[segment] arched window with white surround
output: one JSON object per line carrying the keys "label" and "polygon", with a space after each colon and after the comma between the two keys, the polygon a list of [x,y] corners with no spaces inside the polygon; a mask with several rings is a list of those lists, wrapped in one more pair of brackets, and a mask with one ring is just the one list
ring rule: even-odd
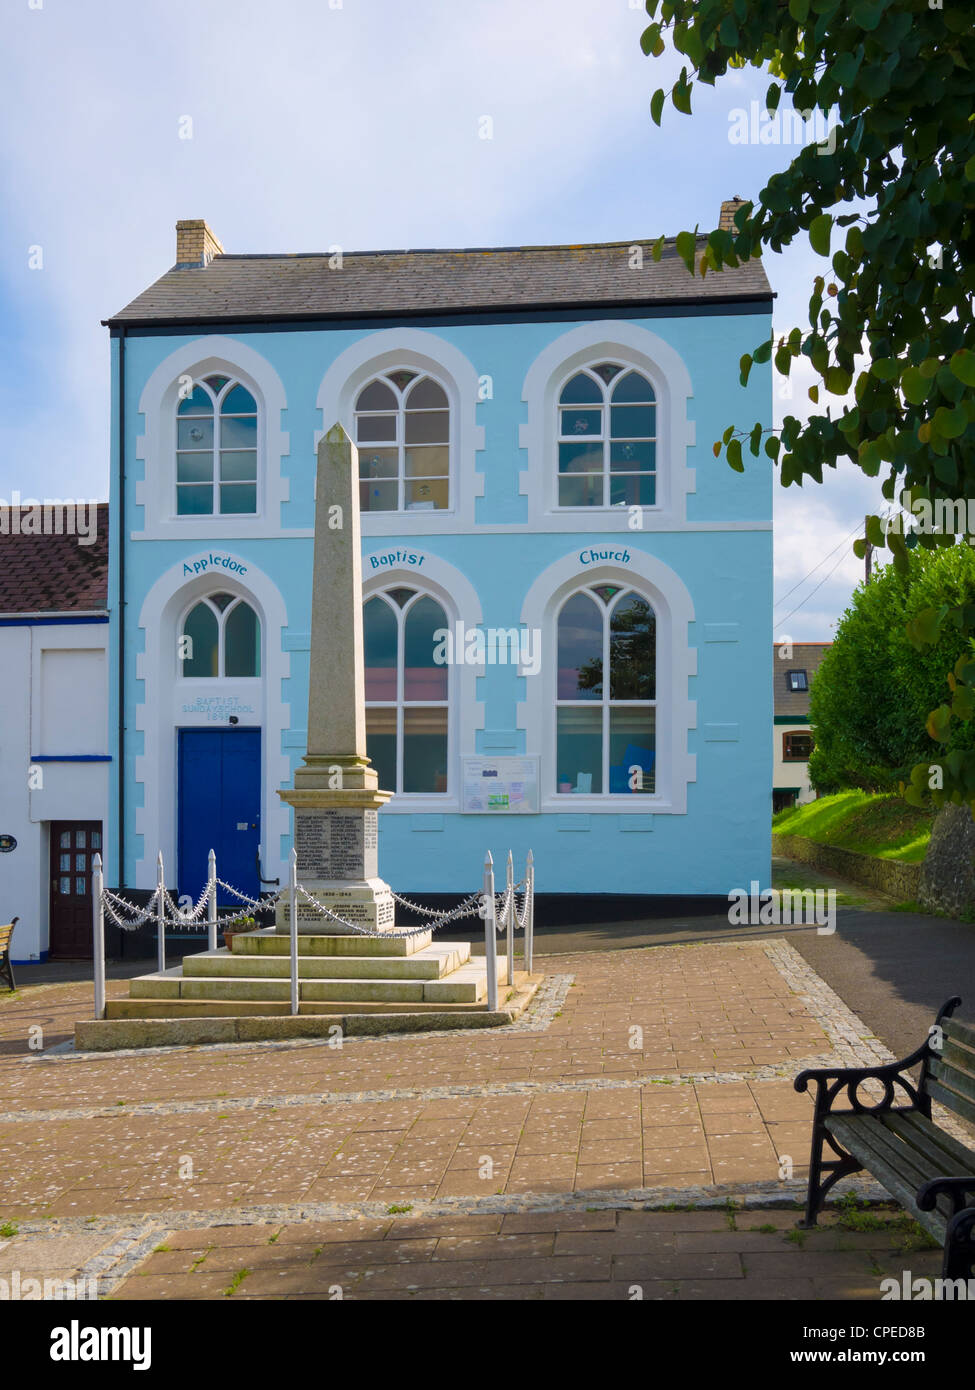
{"label": "arched window with white surround", "polygon": [[557,411],[558,508],[651,507],[657,505],[657,441],[656,398],[652,384],[642,372],[611,361],[601,361],[574,371],[559,391]]}
{"label": "arched window with white surround", "polygon": [[367,754],[377,771],[380,788],[407,795],[443,795],[449,791],[449,666],[438,658],[444,645],[437,631],[447,629],[447,614],[437,599],[413,587],[397,584],[368,597],[363,610]]}
{"label": "arched window with white surround", "polygon": [[180,628],[179,652],[180,674],[185,678],[235,677],[240,678],[259,677],[261,673],[261,625],[257,613],[245,600],[229,593],[222,592],[208,595],[198,600],[184,616]]}
{"label": "arched window with white surround", "polygon": [[176,515],[183,516],[252,515],[258,511],[257,484],[258,409],[253,393],[231,376],[214,372],[181,388],[177,405],[176,474]]}
{"label": "arched window with white surround", "polygon": [[431,376],[408,368],[388,371],[366,383],[355,397],[355,441],[359,452],[360,506],[363,513],[407,511],[415,512],[447,510],[450,506],[450,464],[451,430],[449,402],[443,386]]}
{"label": "arched window with white surround", "polygon": [[563,601],[557,617],[556,761],[558,795],[605,795],[654,794],[656,787],[656,616],[650,603],[636,591],[619,584],[601,583],[577,589]]}

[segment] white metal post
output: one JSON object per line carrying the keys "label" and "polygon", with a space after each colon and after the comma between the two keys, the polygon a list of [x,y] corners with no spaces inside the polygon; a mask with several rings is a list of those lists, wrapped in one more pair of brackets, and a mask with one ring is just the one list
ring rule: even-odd
{"label": "white metal post", "polygon": [[157,856],[157,967],[160,974],[166,970],[165,924],[164,875],[163,857],[160,849]]}
{"label": "white metal post", "polygon": [[529,849],[526,862],[526,895],[524,955],[526,971],[531,975],[533,968],[533,939],[534,917],[534,863],[532,850]]}
{"label": "white metal post", "polygon": [[291,1010],[291,1015],[298,1015],[299,1011],[298,948],[297,874],[297,858],[296,849],[292,848],[289,857],[289,899]]}
{"label": "white metal post", "polygon": [[487,976],[487,993],[488,1009],[493,1012],[498,1009],[495,907],[493,859],[489,850],[484,861],[484,892],[483,908],[485,927],[485,952]]}
{"label": "white metal post", "polygon": [[507,899],[506,920],[507,985],[511,987],[514,983],[514,925],[515,913],[514,890],[514,876],[512,852],[509,848],[507,859],[506,870],[506,895]]}
{"label": "white metal post", "polygon": [[94,987],[94,1010],[96,1019],[103,1019],[105,1010],[105,948],[103,886],[103,874],[101,854],[95,853],[92,866]]}
{"label": "white metal post", "polygon": [[215,851],[211,848],[208,857],[208,880],[210,887],[210,896],[208,902],[208,949],[214,952],[217,948],[217,895]]}

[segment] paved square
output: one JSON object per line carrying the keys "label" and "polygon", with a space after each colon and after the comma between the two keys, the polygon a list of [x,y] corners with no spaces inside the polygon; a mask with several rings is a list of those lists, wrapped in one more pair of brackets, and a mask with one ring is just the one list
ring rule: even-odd
{"label": "paved square", "polygon": [[[31,1050],[63,1041],[89,1006],[88,991],[76,985],[41,986],[0,1005],[0,1222],[17,1231],[0,1258],[42,1241],[88,1239],[96,1244],[35,1253],[52,1268],[94,1274],[133,1297],[483,1296],[529,1284],[532,1296],[621,1297],[621,1286],[647,1281],[647,1297],[702,1296],[765,1297],[756,1290],[786,1277],[794,1296],[821,1296],[816,1279],[875,1298],[859,1248],[836,1250],[823,1232],[795,1245],[776,1233],[732,1229],[724,1201],[779,1202],[793,1226],[810,1142],[810,1098],[795,1094],[791,1079],[802,1065],[883,1061],[890,1055],[784,941],[751,941],[545,956],[546,986],[528,1014],[509,1028],[346,1040],[340,1048],[316,1041],[87,1055]],[[616,1208],[704,1201],[722,1209],[706,1228],[668,1226],[667,1213]],[[812,1250],[830,1257],[821,1274]],[[248,1257],[230,1256],[238,1237]],[[748,1210],[756,1227],[769,1215]]]}

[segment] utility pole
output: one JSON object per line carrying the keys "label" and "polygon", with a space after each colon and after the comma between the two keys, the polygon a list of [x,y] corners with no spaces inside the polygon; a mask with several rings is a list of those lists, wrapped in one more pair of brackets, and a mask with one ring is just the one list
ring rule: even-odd
{"label": "utility pole", "polygon": [[871,579],[873,546],[870,541],[866,531],[866,524],[867,518],[865,518],[865,525],[866,547],[864,556],[865,570],[865,582],[869,583]]}

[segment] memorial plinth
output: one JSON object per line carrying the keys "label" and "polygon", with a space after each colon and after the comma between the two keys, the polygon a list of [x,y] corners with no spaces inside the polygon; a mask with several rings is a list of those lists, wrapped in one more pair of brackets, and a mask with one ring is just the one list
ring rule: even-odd
{"label": "memorial plinth", "polygon": [[[377,774],[366,755],[361,581],[361,555],[357,452],[340,424],[333,427],[318,444],[307,751],[302,766],[296,770],[293,788],[278,793],[293,809],[298,882],[322,905],[349,922],[375,931],[394,927],[394,900],[378,871],[378,812],[393,793],[379,789]],[[347,930],[298,899],[298,928],[301,933],[332,934]],[[289,905],[281,901],[275,922],[279,933],[290,930]]]}

